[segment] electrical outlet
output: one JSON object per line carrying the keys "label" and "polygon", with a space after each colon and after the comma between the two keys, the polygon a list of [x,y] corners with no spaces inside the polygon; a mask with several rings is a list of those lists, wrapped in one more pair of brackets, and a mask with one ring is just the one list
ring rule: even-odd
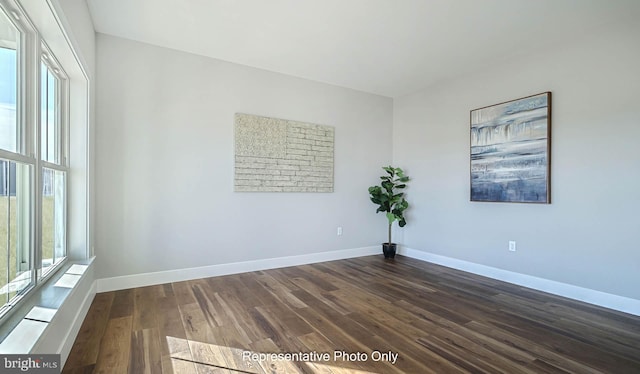
{"label": "electrical outlet", "polygon": [[337,235],[340,236],[343,234],[343,228],[341,227],[337,227]]}
{"label": "electrical outlet", "polygon": [[516,241],[509,241],[509,251],[516,251]]}

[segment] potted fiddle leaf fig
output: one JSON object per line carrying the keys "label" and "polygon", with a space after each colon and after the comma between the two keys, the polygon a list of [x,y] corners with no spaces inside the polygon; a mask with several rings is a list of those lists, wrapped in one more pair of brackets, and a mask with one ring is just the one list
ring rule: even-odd
{"label": "potted fiddle leaf fig", "polygon": [[383,244],[383,251],[385,258],[395,258],[397,244],[391,242],[392,226],[394,222],[398,221],[399,227],[403,227],[407,224],[403,212],[410,206],[405,199],[402,190],[406,188],[406,184],[409,180],[409,177],[404,175],[403,169],[389,166],[383,168],[387,175],[380,176],[381,182],[380,186],[373,186],[368,189],[371,201],[378,206],[376,213],[381,212],[385,212],[388,220],[388,242]]}

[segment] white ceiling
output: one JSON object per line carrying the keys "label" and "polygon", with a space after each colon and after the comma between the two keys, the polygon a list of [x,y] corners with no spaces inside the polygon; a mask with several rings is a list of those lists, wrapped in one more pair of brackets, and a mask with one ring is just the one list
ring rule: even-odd
{"label": "white ceiling", "polygon": [[501,61],[563,44],[616,22],[626,22],[640,18],[640,0],[87,0],[96,31],[103,33],[290,75],[392,97],[411,93],[440,81],[471,72]]}

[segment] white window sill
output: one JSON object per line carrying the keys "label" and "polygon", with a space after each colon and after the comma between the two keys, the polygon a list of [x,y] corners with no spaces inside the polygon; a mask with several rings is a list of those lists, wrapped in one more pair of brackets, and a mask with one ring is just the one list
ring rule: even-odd
{"label": "white window sill", "polygon": [[43,284],[24,299],[17,308],[0,326],[0,354],[22,354],[30,352],[55,316],[58,310],[71,294],[76,286],[92,263],[93,259],[81,261],[69,262],[65,264]]}

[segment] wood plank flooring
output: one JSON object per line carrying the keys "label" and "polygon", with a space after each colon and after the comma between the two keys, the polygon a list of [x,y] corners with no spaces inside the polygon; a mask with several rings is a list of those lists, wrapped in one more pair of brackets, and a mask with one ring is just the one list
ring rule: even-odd
{"label": "wood plank flooring", "polygon": [[[80,331],[64,369],[66,373],[453,373],[640,373],[640,317],[625,314],[400,256],[393,260],[384,260],[381,255],[226,276],[97,294]],[[282,360],[278,357],[253,357],[254,353],[327,353],[331,357],[300,357],[296,360]],[[334,357],[335,351],[354,354]],[[398,355],[395,364],[389,352]]]}

